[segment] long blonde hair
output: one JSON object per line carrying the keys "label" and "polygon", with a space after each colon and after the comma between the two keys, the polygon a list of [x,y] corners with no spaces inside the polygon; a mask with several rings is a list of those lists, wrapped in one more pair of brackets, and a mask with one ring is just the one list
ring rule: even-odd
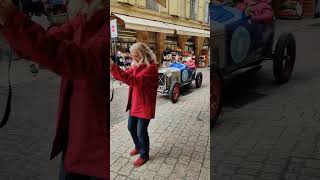
{"label": "long blonde hair", "polygon": [[157,64],[156,57],[156,56],[149,47],[145,44],[141,42],[138,42],[134,44],[130,47],[130,53],[134,52],[134,51],[139,53],[142,59],[142,63],[146,64],[148,67],[151,64]]}
{"label": "long blonde hair", "polygon": [[88,0],[69,0],[68,7],[68,13],[69,19],[70,19],[75,16],[79,13],[85,14],[87,15],[87,19],[90,19],[91,16],[95,14],[94,13],[105,8],[106,8],[106,6],[109,1],[105,0],[92,0],[89,2],[86,1]]}

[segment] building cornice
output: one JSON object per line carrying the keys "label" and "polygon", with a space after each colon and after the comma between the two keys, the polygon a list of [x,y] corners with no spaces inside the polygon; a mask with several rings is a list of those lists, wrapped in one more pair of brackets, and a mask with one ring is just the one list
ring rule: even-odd
{"label": "building cornice", "polygon": [[195,28],[206,30],[209,30],[209,25],[198,21],[190,20],[183,18],[169,15],[169,14],[153,11],[147,9],[141,8],[128,4],[115,2],[111,1],[111,5],[110,10],[111,13],[115,13],[136,17],[141,18],[168,23]]}

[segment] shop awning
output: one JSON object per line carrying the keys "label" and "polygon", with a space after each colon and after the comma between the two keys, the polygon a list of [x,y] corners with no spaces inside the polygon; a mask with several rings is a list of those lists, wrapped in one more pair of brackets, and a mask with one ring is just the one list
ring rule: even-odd
{"label": "shop awning", "polygon": [[167,23],[165,24],[172,28],[176,30],[176,34],[191,36],[206,37],[210,37],[210,31],[194,28],[182,26],[181,26]]}
{"label": "shop awning", "polygon": [[124,15],[113,13],[113,14],[124,22],[126,30],[127,29],[131,29],[143,31],[157,32],[171,34],[177,34],[191,36],[206,37],[210,37],[210,31],[206,30],[189,27],[177,25],[156,21],[141,18]]}
{"label": "shop awning", "polygon": [[116,13],[112,14],[124,21],[126,30],[127,29],[131,29],[143,31],[159,32],[162,33],[174,34],[174,28],[171,27],[162,22],[144,19],[142,18],[127,16],[126,15],[114,14]]}

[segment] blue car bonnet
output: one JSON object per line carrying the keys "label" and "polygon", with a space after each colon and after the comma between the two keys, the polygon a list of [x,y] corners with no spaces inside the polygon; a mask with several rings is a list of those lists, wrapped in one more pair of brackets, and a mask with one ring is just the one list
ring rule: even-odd
{"label": "blue car bonnet", "polygon": [[246,19],[244,13],[232,7],[221,5],[211,4],[210,9],[210,20],[217,23],[228,24],[230,24],[237,21]]}
{"label": "blue car bonnet", "polygon": [[181,71],[188,68],[187,67],[185,64],[179,63],[172,63],[174,64],[170,64],[169,67],[173,67],[179,69]]}

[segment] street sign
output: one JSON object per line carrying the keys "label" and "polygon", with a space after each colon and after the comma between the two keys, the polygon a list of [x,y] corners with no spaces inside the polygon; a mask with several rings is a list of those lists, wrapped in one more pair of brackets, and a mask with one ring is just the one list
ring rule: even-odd
{"label": "street sign", "polygon": [[117,24],[117,20],[115,19],[113,20],[112,21],[111,19],[110,24],[111,38],[117,38],[118,37]]}

